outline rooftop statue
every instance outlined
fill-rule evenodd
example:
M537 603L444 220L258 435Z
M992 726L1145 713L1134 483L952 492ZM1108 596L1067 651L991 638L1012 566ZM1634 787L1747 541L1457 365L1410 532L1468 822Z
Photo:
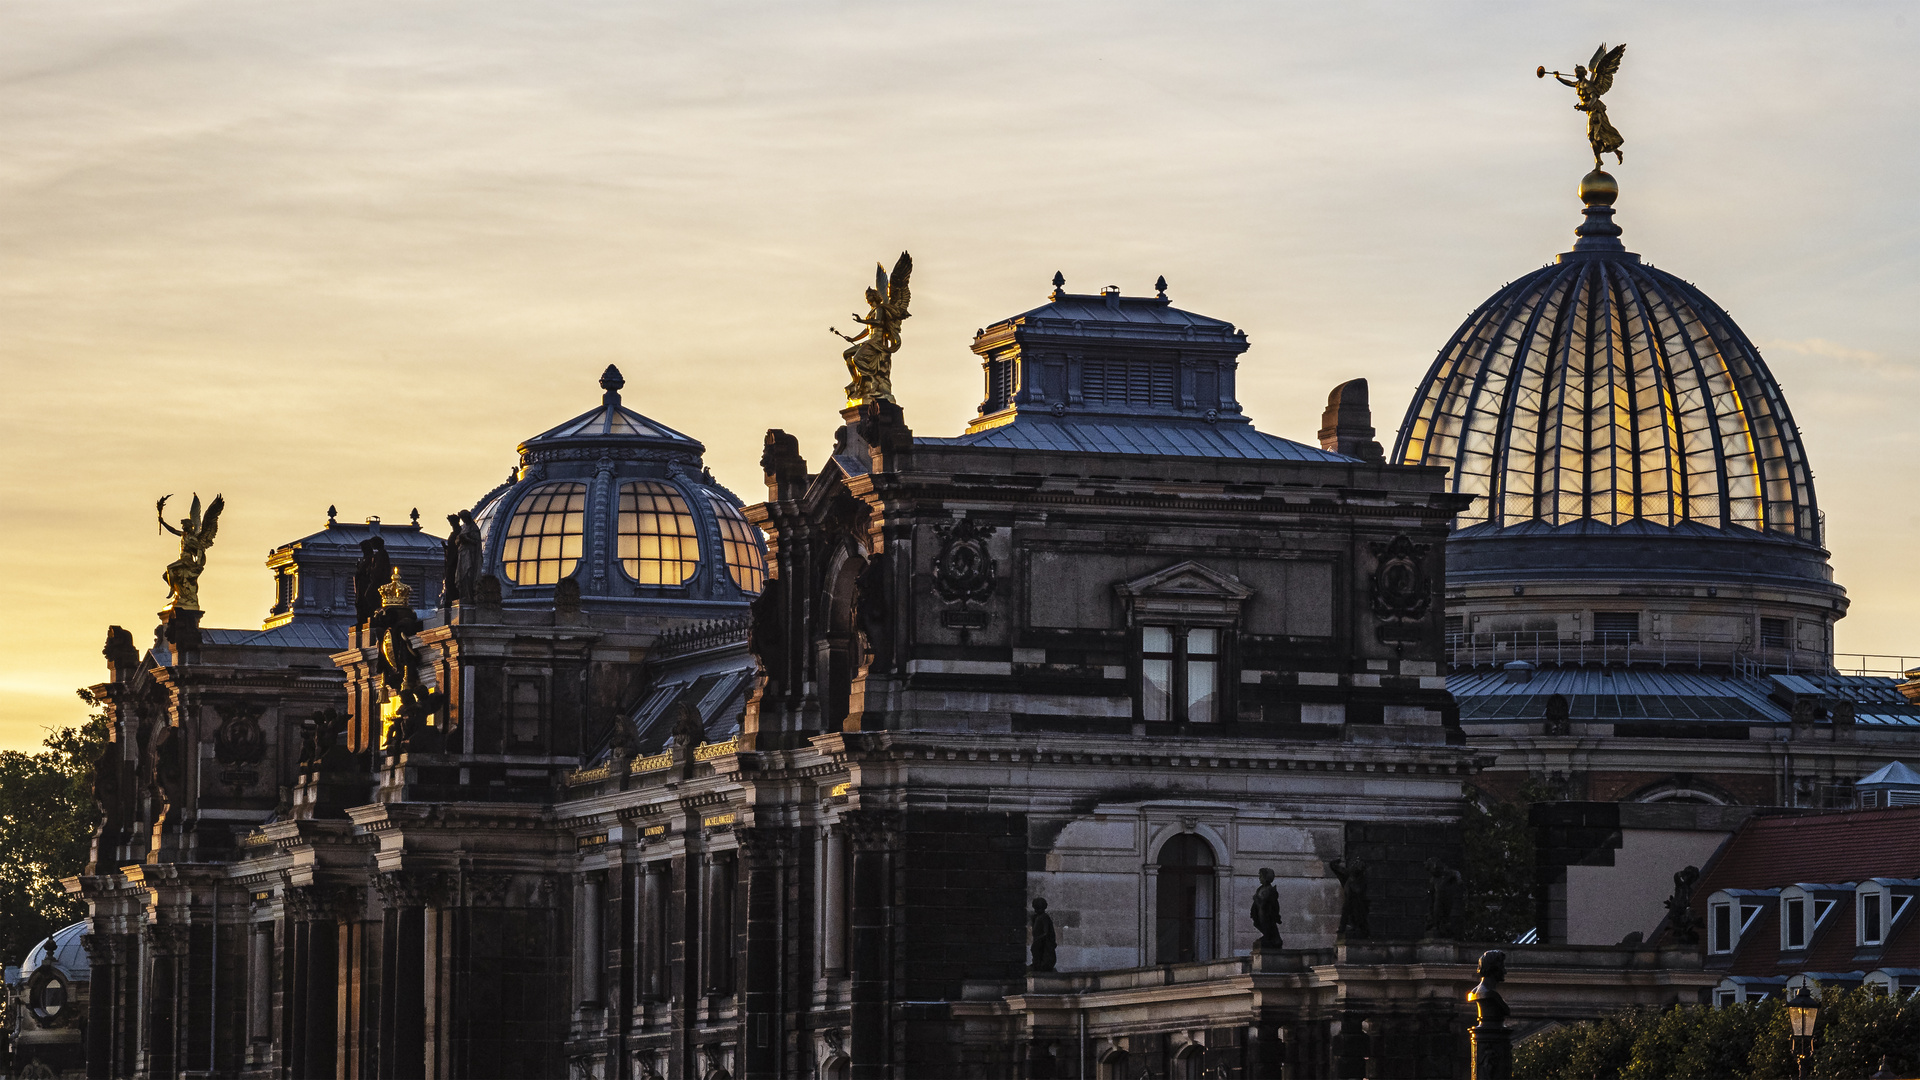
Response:
M830 332L852 344L843 354L852 380L846 388L849 407L873 401L894 401L890 379L891 358L901 345L900 326L909 315L909 279L913 268L910 253L902 252L891 274L887 274L882 265L876 264L875 286L864 293L871 310L866 316L852 316L867 329L850 336L830 327Z
M167 608L175 610L199 611L198 580L205 567L207 550L213 543L224 506L223 497L217 493L203 515L200 499L195 492L188 517L181 519L179 529L169 524L164 517L164 507L171 495L160 497L155 506L160 527L181 538L180 557L166 567L162 577L171 589Z
M1536 74L1539 79L1552 74L1557 81L1576 90L1578 100L1574 109L1588 113L1588 135L1594 155L1596 170L1600 168L1602 155L1609 152L1614 153L1618 161L1623 162L1623 137L1607 118L1606 106L1600 98L1610 90L1626 49L1624 44L1609 50L1603 42L1590 59L1589 66L1576 65L1572 76L1540 66Z

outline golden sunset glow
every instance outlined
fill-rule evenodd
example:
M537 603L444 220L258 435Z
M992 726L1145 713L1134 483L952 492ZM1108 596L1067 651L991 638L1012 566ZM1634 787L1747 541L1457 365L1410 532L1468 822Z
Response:
M793 432L812 469L825 462L847 393L842 329L879 261L913 252L913 315L892 366L893 391L916 435L957 435L982 399L973 330L1042 303L1057 269L1074 291L1149 295L1162 274L1174 304L1244 328L1238 395L1261 430L1311 443L1331 386L1364 376L1385 444L1439 348L1484 297L1572 244L1590 150L1570 92L1533 76L1603 39L1633 43L1607 107L1626 140L1617 208L1625 245L1726 305L1784 386L1815 474L1835 576L1852 598L1837 633L1840 652L1920 653L1920 582L1907 566L1919 520L1903 481L1920 466L1920 348L1911 327L1920 274L1912 180L1920 163L1920 115L1900 81L1920 43L1920 10L1906 4L1740 5L955 4L253 3L8 3L0 101L0 368L5 374L0 557L0 748L23 748L86 714L73 689L103 680L102 639L114 623L148 646L180 541L155 530L154 500L226 497L199 595L207 627L258 627L275 599L267 552L339 519L440 524L502 482L521 442L599 403L601 370L620 365L625 406L704 443L715 482L756 503L765 429ZM662 582L692 573L694 506L633 488L616 538L629 575ZM578 484L556 484L515 528L524 580L553 581L582 556ZM742 589L763 573L728 533L727 561ZM1617 430L1630 431L1645 388L1622 382ZM1675 493L1685 478L1684 429L1668 428Z

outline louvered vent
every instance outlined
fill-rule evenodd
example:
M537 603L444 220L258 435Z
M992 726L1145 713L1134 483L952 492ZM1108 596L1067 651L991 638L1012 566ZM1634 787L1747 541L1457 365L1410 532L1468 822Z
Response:
M1084 399L1090 404L1121 405L1172 408L1175 403L1175 372L1172 364L1158 361L1109 359L1087 361L1082 372L1082 390Z

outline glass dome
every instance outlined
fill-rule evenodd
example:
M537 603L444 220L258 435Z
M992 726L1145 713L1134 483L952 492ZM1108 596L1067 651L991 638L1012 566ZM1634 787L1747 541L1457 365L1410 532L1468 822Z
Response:
M526 441L519 449L521 463L507 481L483 498L473 512L485 539L489 570L501 581L504 602L549 602L560 581L576 581L584 601L634 599L735 603L759 594L764 577L764 540L741 514L739 500L715 482L702 463L701 443L622 406L619 392L625 382L611 366L602 377L603 398L599 407Z
M1735 532L1748 530L1818 545L1822 540L1813 486L1801 440L1779 387L1757 350L1726 312L1695 287L1623 250L1611 221L1614 184L1603 172L1581 185L1589 216L1573 252L1501 289L1466 320L1434 361L1411 404L1392 457L1396 463L1445 466L1456 492L1480 496L1457 521L1462 527L1688 525Z

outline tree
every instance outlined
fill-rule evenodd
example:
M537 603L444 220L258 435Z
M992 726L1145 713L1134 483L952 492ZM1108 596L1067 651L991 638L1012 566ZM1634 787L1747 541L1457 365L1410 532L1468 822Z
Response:
M1466 892L1464 939L1468 940L1510 942L1536 926L1535 843L1529 820L1529 804L1553 798L1545 786L1528 781L1513 802L1493 801L1472 785L1462 785L1467 805L1462 818L1464 863L1462 871Z
M91 793L92 764L106 740L108 725L105 709L88 691L78 693L94 711L84 724L50 730L41 752L0 751L0 956L7 963L19 963L36 942L85 915L84 903L65 896L58 879L81 872L98 817Z

